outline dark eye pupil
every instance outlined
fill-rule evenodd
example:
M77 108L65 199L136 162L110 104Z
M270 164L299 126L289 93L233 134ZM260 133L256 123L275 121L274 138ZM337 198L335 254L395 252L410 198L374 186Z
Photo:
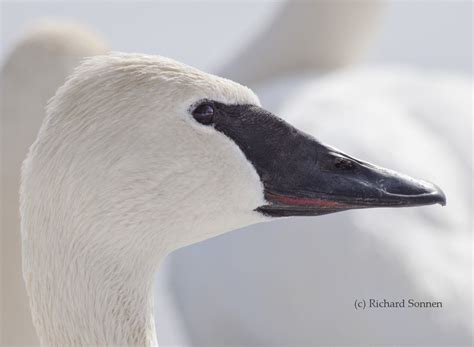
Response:
M196 108L192 113L193 117L199 122L202 124L208 125L212 123L213 121L214 112L214 108L209 104L203 104L196 107Z

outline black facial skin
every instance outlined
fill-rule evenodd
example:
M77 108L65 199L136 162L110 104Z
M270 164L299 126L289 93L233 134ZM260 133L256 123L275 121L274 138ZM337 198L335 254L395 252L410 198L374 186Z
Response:
M358 160L319 142L311 136L302 132L260 107L252 105L227 105L212 101L204 101L206 113L210 112L208 106L212 107L212 119L206 118L206 125L212 126L235 142L255 168L263 183L265 198L269 203L255 209L266 215L275 217L321 215L351 209L382 207L402 207L435 204L445 205L446 201L444 193L435 185L414 179L383 168Z

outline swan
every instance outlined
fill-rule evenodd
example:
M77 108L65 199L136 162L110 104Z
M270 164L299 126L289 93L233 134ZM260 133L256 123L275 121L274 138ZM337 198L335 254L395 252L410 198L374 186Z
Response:
M80 24L56 20L44 20L35 24L24 33L6 57L1 69L1 116L2 122L1 135L3 151L2 156L1 184L2 188L2 224L1 228L2 248L2 314L3 318L1 344L6 346L23 345L37 346L39 342L33 326L21 269L21 245L18 195L20 176L20 167L29 147L33 143L45 114L44 109L49 99L83 57L106 53L107 46L103 39L91 29Z
M154 324L152 290L153 276L165 256L175 249L204 240L243 226L289 216L315 216L359 208L416 206L446 202L444 194L437 186L353 158L332 147L326 146L262 108L258 98L250 89L234 82L205 73L167 58L137 54L114 53L90 58L81 64L48 104L46 118L23 164L20 195L23 271L34 323L42 345L157 345Z

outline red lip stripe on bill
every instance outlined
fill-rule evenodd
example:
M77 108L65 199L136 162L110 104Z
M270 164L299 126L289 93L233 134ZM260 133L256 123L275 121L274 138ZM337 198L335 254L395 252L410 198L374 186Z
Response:
M272 194L268 194L268 197L274 200L287 205L302 206L307 206L330 207L344 207L348 205L342 203L314 198L302 198Z

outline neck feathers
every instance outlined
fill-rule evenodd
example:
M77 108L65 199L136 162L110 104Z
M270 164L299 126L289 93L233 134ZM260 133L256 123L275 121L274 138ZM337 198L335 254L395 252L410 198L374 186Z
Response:
M134 259L119 259L114 263L101 262L101 258L106 258L107 250L83 250L79 253L72 248L65 251L63 259L57 256L49 260L47 255L38 260L37 264L32 264L30 257L30 272L25 272L28 290L30 294L33 317L42 345L133 345L148 346L157 345L153 315L153 293L152 288L154 268L141 264L136 264ZM93 252L104 252L104 256L98 256ZM130 271L133 267L137 271Z

